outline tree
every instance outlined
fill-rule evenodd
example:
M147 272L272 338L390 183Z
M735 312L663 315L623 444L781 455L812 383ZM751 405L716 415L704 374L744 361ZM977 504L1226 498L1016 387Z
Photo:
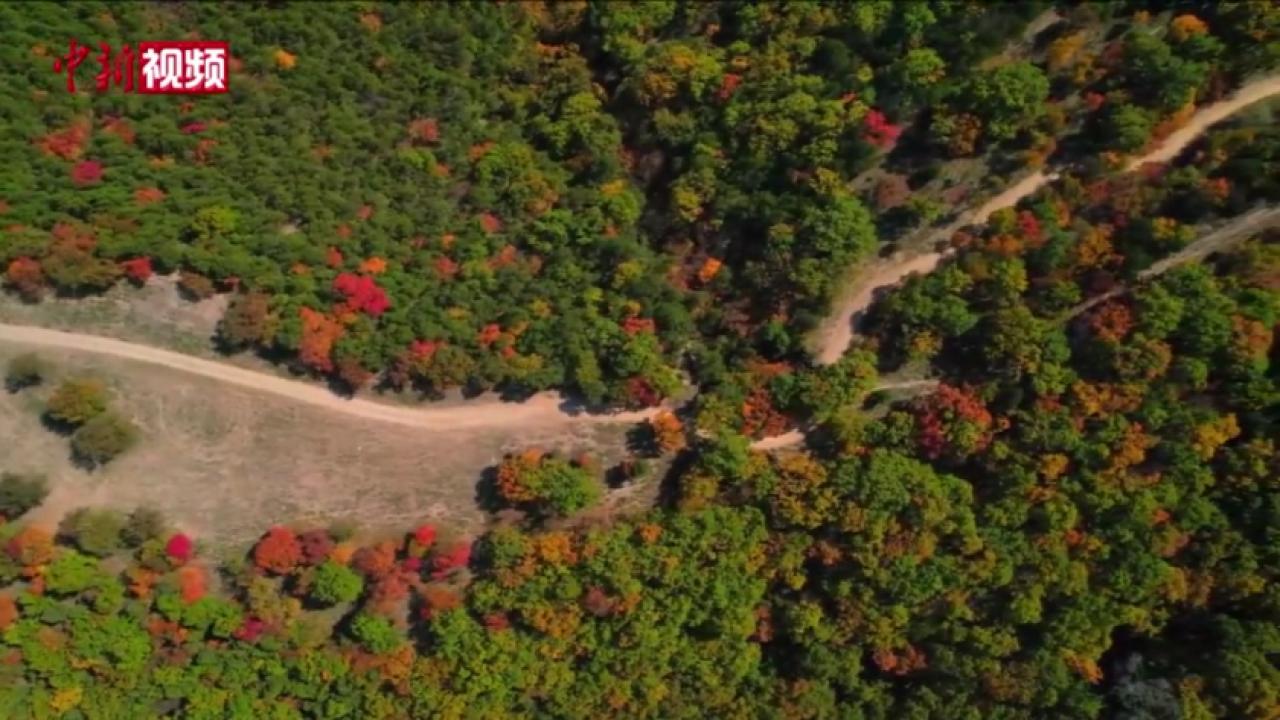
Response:
M179 278L179 288L187 298L193 301L200 301L210 298L216 293L216 289L212 281L207 277L198 273L182 271Z
M107 411L97 415L83 425L72 435L71 442L74 458L92 467L103 465L135 446L139 439L138 429L130 420L114 412Z
M11 392L17 392L27 388L39 385L43 380L47 370L45 363L39 356L33 353L26 353L14 357L8 362L5 379L6 388Z
M256 566L265 571L276 574L286 574L292 571L303 559L302 549L295 534L286 527L277 526L270 529L256 544L253 551L253 559Z
M332 605L354 602L363 591L363 581L358 574L346 566L331 561L327 561L316 567L312 581L310 593L311 599L324 605Z
M653 416L648 422L657 449L662 453L676 452L684 448L687 443L685 438L683 424L671 411L663 410Z
M32 302L38 301L43 294L45 277L41 264L38 260L27 257L19 257L10 261L6 270L5 280L8 285L18 292L25 301Z
M59 527L59 536L75 544L81 551L100 557L106 557L122 549L121 532L125 524L125 519L119 512L108 509L79 508L65 517Z
M195 550L194 541L187 535L183 533L176 533L168 539L165 545L165 553L172 563L179 565L183 565L190 561L194 554Z
M333 366L332 350L335 343L343 334L343 325L326 315L303 306L299 311L302 322L302 333L299 348L299 359L309 367L320 372L332 372Z
M1028 62L1022 61L1008 63L990 71L975 73L966 88L963 96L969 111L983 119L989 137L998 141L1010 140L1023 130L1028 128L1044 111L1044 103L1049 94L1049 81L1038 67Z
M101 381L90 378L79 377L68 379L62 382L47 401L46 413L54 420L72 426L80 426L105 412L107 405L106 387Z
M267 346L273 338L276 328L275 318L270 313L269 296L263 293L252 292L234 295L218 325L218 338L227 348L238 349L251 346Z
M354 617L350 624L350 635L367 650L372 653L383 654L391 652L401 645L404 641L400 634L386 617L362 613Z
M1135 152L1142 149L1152 138L1154 120L1150 112L1131 104L1111 104L1107 113L1102 136L1107 139L1107 145L1125 152Z
M160 511L149 507L138 507L129 514L120 536L127 547L138 548L148 541L166 535L168 531L168 525Z
M23 475L6 472L0 475L0 517L10 522L42 503L48 492L47 479L41 475Z
M539 451L533 450L517 455L509 455L496 470L498 494L509 503L527 506L541 512L547 512L558 515L569 515L596 502L601 493L598 483L585 468L560 458L544 455Z

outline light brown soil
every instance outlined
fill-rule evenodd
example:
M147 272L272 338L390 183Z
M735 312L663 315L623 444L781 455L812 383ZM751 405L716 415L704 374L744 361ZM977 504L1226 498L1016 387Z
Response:
M88 473L71 463L68 439L46 429L38 417L50 385L16 394L0 393L0 432L9 450L0 459L0 470L43 472L49 476L53 492L45 505L32 512L32 520L51 526L70 508L91 505L129 509L140 504L153 504L184 529L218 545L249 541L272 524L298 521L347 519L369 529L403 529L428 518L456 532L474 531L485 519L476 502L476 487L483 470L497 462L504 453L534 445L571 452L588 451L610 464L622 456L625 425L531 423L517 427L416 427L373 422L172 369L99 356L43 352L42 356L58 364L60 376L87 371L111 383L116 406L140 424L142 443L100 470ZM23 348L7 344L0 348L0 364Z

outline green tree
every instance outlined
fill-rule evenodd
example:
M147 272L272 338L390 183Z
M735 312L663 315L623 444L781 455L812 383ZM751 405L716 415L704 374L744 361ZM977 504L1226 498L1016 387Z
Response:
M1012 139L1021 131L1029 128L1034 121L1043 114L1045 102L1049 95L1049 81L1040 69L1029 62L1021 61L1004 64L990 71L975 71L965 90L963 97L970 111L984 120L987 132L994 140L1002 141Z
M122 546L122 532L125 526L125 518L117 511L109 509L80 508L74 511L63 519L59 527L59 536L65 538L76 545L81 551L100 557L105 557L119 551Z
M71 444L75 458L91 467L99 466L105 464L136 445L139 439L139 433L135 425L128 419L113 412L104 412L83 425L72 435Z
M42 475L25 475L6 472L0 475L0 515L8 521L12 521L43 502L48 493L47 479Z
M352 602L358 598L363 590L363 581L359 575L348 567L331 561L327 561L315 568L311 586L310 597L315 601L324 605L330 605Z
M404 639L387 618L367 613L360 613L353 618L350 624L350 632L352 637L368 651L380 654L390 652L404 643Z
M62 382L47 401L46 413L55 420L73 426L80 426L100 415L107 409L107 396L105 384L97 379L79 377L68 379Z

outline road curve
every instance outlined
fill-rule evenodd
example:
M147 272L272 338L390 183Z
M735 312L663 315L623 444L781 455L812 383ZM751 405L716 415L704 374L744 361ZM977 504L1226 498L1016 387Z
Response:
M1040 170L1024 178L973 210L963 213L952 223L931 235L925 245L929 250L922 253L901 253L885 259L871 261L857 276L835 305L835 310L816 332L814 359L821 364L832 364L841 358L853 340L856 320L872 303L877 290L895 285L912 273L927 273L935 269L950 251L935 252L931 248L939 241L947 239L957 230L971 224L982 224L997 210L1013 206L1058 177L1057 173ZM1228 98L1201 108L1193 115L1185 126L1167 137L1159 147L1131 162L1125 169L1132 170L1149 162L1165 162L1175 157L1209 127L1250 105L1280 92L1280 75L1260 77L1245 84Z
M358 398L341 398L323 387L153 347L95 335L0 323L0 341L77 352L88 352L164 367L267 393L353 417L430 430L458 430L596 422L640 422L652 416L656 409L606 414L588 414L574 411L558 393L542 392L519 404L486 399L461 404L400 407ZM852 339L853 318L870 306L877 289L895 284L912 272L931 272L944 257L944 253L934 252L893 258L873 264L864 272L822 330L817 360L827 365L841 358ZM1242 86L1232 97L1200 109L1182 129L1168 137L1161 147L1133 161L1130 167L1174 157L1208 127L1248 105L1280 92L1280 76L1260 78ZM1039 171L1015 184L936 234L944 239L964 224L984 222L995 210L1012 206L1055 178L1056 174ZM790 435L758 442L756 447L782 446L799 439Z
M149 346L100 336L0 323L0 341L51 349L91 353L159 366L282 397L326 410L365 419L437 431L514 427L532 424L548 425L587 422L639 422L651 416L655 410L606 414L574 413L558 393L540 393L523 402L504 402L493 399L482 399L462 404L400 407L358 398L343 398L316 384L281 377Z

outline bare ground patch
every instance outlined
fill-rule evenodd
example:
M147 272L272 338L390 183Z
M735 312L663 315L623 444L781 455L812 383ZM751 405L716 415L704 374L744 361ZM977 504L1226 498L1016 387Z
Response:
M141 504L156 506L178 525L204 539L223 546L250 541L272 524L302 521L350 520L365 530L402 529L427 518L458 533L478 530L487 518L476 506L476 485L483 471L507 452L532 445L569 452L589 451L608 465L621 458L626 424L556 424L501 430L428 431L340 416L297 403L170 370L113 359L72 354L42 356L58 364L58 375L92 373L111 383L115 407L131 416L142 430L142 444L99 471L88 473L71 463L68 440L48 430L40 421L41 401L52 383L16 395L0 394L0 436L7 451L0 458L0 470L44 472L53 490L46 504L33 512L33 519L51 525L68 509L89 505L128 509ZM0 363L5 363L24 347L0 346Z

